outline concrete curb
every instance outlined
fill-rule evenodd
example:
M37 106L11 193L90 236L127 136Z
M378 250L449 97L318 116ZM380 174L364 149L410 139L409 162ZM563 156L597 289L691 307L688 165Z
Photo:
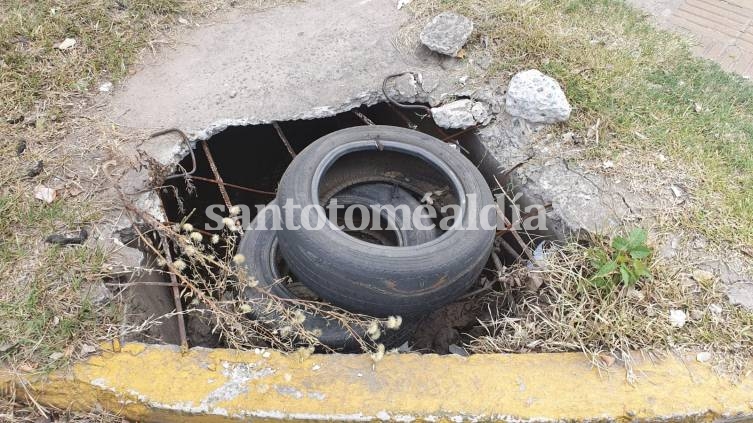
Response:
M605 421L624 420L641 421L731 418L753 418L753 376L749 375L735 384L715 374L709 365L690 360L667 359L657 363L641 362L634 369L640 380L634 385L627 384L623 368L599 374L583 355L575 353L556 354L478 355L467 357L407 354L387 356L375 365L366 355L315 355L308 357L260 350L247 352L195 348L183 354L175 347L128 344L119 352L108 351L40 380L28 380L32 394L38 403L74 410L106 409L132 420L150 422L263 420L336 421L529 421L590 420ZM6 389L12 379L2 375Z

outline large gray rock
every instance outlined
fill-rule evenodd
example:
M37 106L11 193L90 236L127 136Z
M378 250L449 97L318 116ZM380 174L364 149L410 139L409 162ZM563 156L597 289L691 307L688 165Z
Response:
M423 44L430 49L439 53L451 56L456 56L460 50L465 44L473 30L473 25L472 21L465 17L451 12L444 12L433 18L424 28L420 34L420 39Z
M537 70L533 69L517 73L510 81L506 98L506 110L510 115L522 118L534 123L554 123L566 121L570 117L571 107L562 89L556 80L543 74Z
M436 108L431 109L433 119L438 126L448 129L464 129L475 125L479 123L486 123L490 120L491 116L486 108L482 103L467 99L461 99Z

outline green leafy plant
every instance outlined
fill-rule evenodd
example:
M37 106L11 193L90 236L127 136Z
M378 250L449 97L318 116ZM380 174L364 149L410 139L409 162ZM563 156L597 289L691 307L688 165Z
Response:
M601 248L595 246L590 252L590 261L594 274L588 279L593 286L604 288L611 288L621 283L627 286L634 286L642 277L651 276L648 267L648 263L652 255L652 249L646 244L647 234L645 230L635 229L626 237L618 236L614 237L610 245L606 245Z

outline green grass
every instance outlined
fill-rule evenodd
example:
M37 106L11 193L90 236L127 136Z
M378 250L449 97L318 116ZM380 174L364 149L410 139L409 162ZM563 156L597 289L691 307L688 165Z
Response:
M54 233L76 231L81 227L90 227L104 215L86 192L74 197L62 191L61 198L49 204L33 198L33 189L38 184L56 185L69 180L65 167L77 166L81 158L75 156L76 150L65 147L73 124L70 114L104 80L117 81L127 75L130 65L156 35L183 14L190 19L194 10L210 7L210 3L188 3L178 0L109 0L55 1L0 0L0 139L0 152L4 159L0 169L0 278L4 282L0 294L0 345L4 346L0 361L37 369L52 369L75 358L82 343L97 343L117 321L116 305L97 308L88 303L86 294L91 284L103 279L104 252L94 246L59 247L44 242L45 237ZM45 160L44 173L31 179L24 176L36 160ZM66 38L76 38L76 46L66 52L53 48ZM25 139L29 148L18 158L15 148L18 139ZM56 360L49 358L52 353L63 353L63 357ZM25 117L24 122L12 123L19 116ZM89 181L79 180L85 187ZM37 124L28 125L33 118Z
M491 72L504 75L528 68L537 68L559 80L576 111L568 125L583 131L600 119L601 144L591 147L591 157L612 157L617 151L628 151L639 160L655 160L655 153L662 153L679 164L678 173L685 173L698 182L698 189L693 192L693 210L680 224L699 231L714 241L738 245L753 245L753 180L753 85L739 76L724 72L715 63L693 57L687 44L678 37L656 29L647 19L619 0L549 0L533 1L523 6L514 1L460 0L462 1L418 2L413 6L424 16L438 10L453 9L474 19L477 37L488 36L493 40L491 49L496 60Z
M4 0L0 5L3 17L0 26L0 49L3 61L3 71L0 75L0 94L4 100L0 106L0 115L11 116L15 113L26 114L36 102L44 99L52 102L55 107L53 113L62 113L62 107L59 103L76 94L85 93L102 77L117 81L127 73L128 66L149 40L155 29L163 25L164 18L179 13L183 2L176 0L152 0L114 1L94 0L72 1L48 1ZM74 38L78 42L73 49L66 51L57 50L53 47L66 38Z

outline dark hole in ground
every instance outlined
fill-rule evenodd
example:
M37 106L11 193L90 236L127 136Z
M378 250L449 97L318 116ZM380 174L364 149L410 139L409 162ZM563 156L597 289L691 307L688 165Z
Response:
M320 119L283 122L278 124L294 151L300 151L322 136L341 129L366 124L358 112L376 124L408 127L454 143L484 174L494 193L499 192L495 177L500 175L499 165L471 131L446 131L436 126L430 116L405 110L398 110L389 104L383 103ZM230 127L211 138L207 143L224 183L273 193L292 158L272 124ZM450 344L461 345L476 336L485 335L484 329L478 324L478 319L488 319L490 308L473 296L431 313L425 320L410 342L411 348L417 352L448 353ZM192 188L182 178L168 181L172 189L163 189L160 194L170 222L188 221L196 228L204 229L207 223L213 225L205 212L207 206L224 203L218 187L215 183L192 179ZM273 195L252 192L228 186L227 191L232 204L244 204L249 206L252 220L256 213L254 206L262 206L273 200ZM198 163L194 176L214 179L208 160L202 148L198 146L194 151ZM223 346L221 340L208 341L206 336L192 337L192 327L188 324L189 340L195 339L193 345ZM504 265L512 265L519 256L503 250L498 253ZM371 234L351 234L372 242L383 243L385 238ZM496 278L495 264L491 260L481 278ZM186 157L180 164L185 169L191 169L191 157ZM516 245L513 239L508 239L510 245Z

